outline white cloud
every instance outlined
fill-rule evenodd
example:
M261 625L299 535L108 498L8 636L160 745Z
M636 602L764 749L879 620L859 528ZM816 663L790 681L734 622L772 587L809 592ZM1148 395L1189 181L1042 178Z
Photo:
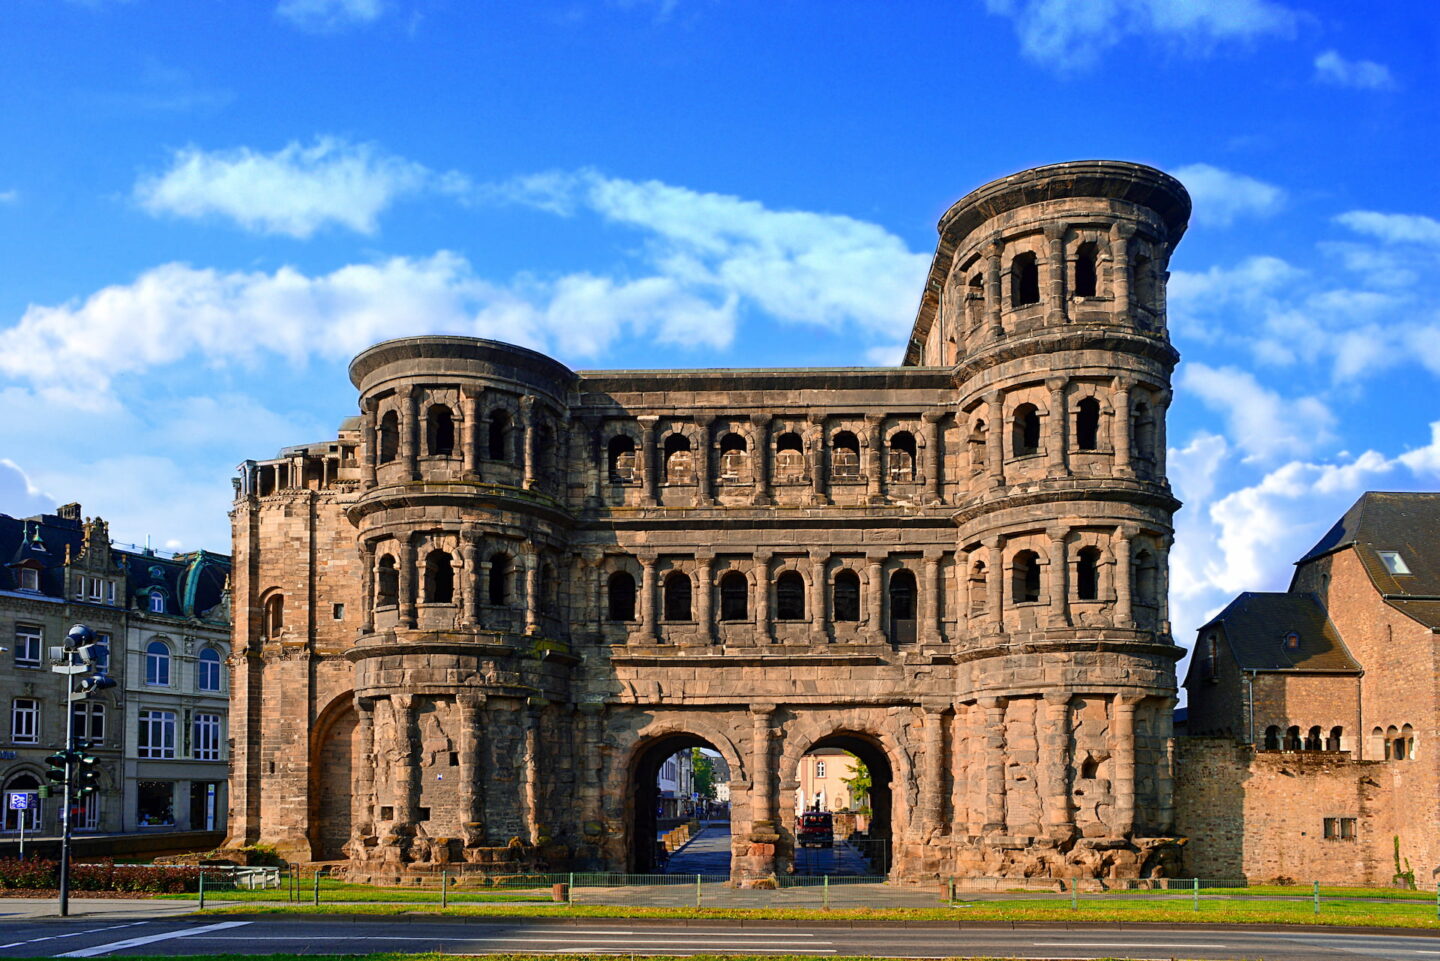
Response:
M1285 398L1260 384L1252 373L1229 366L1216 368L1200 363L1190 363L1183 368L1182 384L1207 406L1225 417L1230 438L1252 459L1267 460L1286 455L1304 454L1330 439L1334 418L1325 404L1315 397Z
M0 204L9 204L18 202L19 198L19 191L14 189L4 191L0 191Z
M1171 171L1186 186L1194 203L1194 220L1201 225L1229 226L1237 217L1248 215L1264 217L1278 212L1284 203L1285 192L1279 187L1245 175L1228 171L1203 163L1195 163Z
M461 192L468 186L460 174L436 174L419 164L386 154L367 144L356 144L324 136L308 146L293 142L273 153L260 153L247 147L208 152L192 146L176 152L166 172L140 179L134 190L135 198L149 212L195 219L216 215L228 217L250 231L306 238L325 225L339 225L363 234L374 234L378 216L399 197L428 191Z
M1374 211L1354 210L1335 216L1335 221L1356 232L1373 237L1387 243L1407 243L1440 246L1440 220L1423 215L1383 213Z
M1292 11L1268 0L1121 0L985 0L989 12L1012 18L1025 55L1040 64L1065 71L1093 66L1102 54L1129 36L1153 36L1173 43L1190 52L1204 53L1220 42L1248 41L1269 35L1289 35L1298 19Z
M375 21L383 14L386 4L380 0L281 0L276 9L276 14L301 29L313 32L333 32L347 27L367 24Z
M901 363L906 344L885 344L869 347L865 353L866 359L871 364L877 366L896 366Z
M58 502L39 488L18 464L7 458L0 458L0 512L15 517L26 517L53 511Z
M1393 75L1387 66L1378 62L1366 60L1348 60L1332 49L1323 52L1314 59L1315 79L1320 82L1332 85L1362 89L1393 89L1396 85Z

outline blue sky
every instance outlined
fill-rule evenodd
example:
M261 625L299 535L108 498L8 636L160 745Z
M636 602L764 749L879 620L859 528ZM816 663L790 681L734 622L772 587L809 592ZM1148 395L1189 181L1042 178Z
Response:
M355 407L344 364L359 347L386 336L437 330L501 337L544 349L575 367L768 366L894 363L913 316L938 217L957 197L991 179L1036 164L1095 157L1144 161L1180 175L1195 195L1196 217L1172 264L1171 327L1182 361L1170 425L1172 478L1187 507L1179 514L1172 603L1181 640L1237 590L1284 588L1291 563L1362 490L1440 487L1440 179L1435 176L1440 9L1428 4L1303 4L1269 0L985 0L907 4L598 0L505 4L431 0L298 0L223 5L135 0L9 0L0 14L0 508L17 515L78 499L125 541L227 549L229 476L238 461L325 436Z

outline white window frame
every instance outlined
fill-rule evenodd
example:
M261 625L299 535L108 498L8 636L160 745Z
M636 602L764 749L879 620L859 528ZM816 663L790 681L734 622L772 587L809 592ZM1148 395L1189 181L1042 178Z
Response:
M1392 575L1404 576L1413 574L1399 551L1381 550L1377 554L1388 573Z
M168 644L158 640L153 640L146 645L144 671L145 685L152 687L171 687L172 665L173 656ZM164 680L159 680L160 673L158 669L153 673L157 680L152 680L152 665L163 665L164 671ZM152 647L157 644L164 648L165 653L161 655L153 652Z
M38 744L40 725L40 702L33 698L14 698L12 701L10 741L17 744Z
M98 603L103 599L103 581L99 578L90 578L89 598Z
M108 671L112 649L112 636L107 632L96 632L95 646L100 650L101 654L96 658L96 662L101 672Z
M223 691L223 658L219 650L212 647L207 647L202 649L197 657L196 668L196 682L197 690L212 693L217 693ZM206 670L213 667L214 672L214 686L206 686ZM207 661L204 656L208 652L213 652L216 659L212 661Z
M218 713L194 713L192 720L192 759L204 761L221 761L221 747L223 736L223 718Z
M107 719L104 703L85 701L76 701L71 706L76 737L83 739L92 747L103 745L107 734ZM100 733L99 737L93 736L97 720Z
M17 624L15 628L15 639L14 656L16 665L24 667L40 667L41 663L44 640L43 628L27 625ZM29 652L33 646L33 657Z
M101 816L101 798L98 791L87 795L79 801L80 811L80 822L77 827L82 831L96 831L100 828Z
M114 581L106 581L106 603L110 606L114 606L115 602L116 586Z
M153 591L149 596L148 608L151 613L166 613L166 605L165 596L157 591Z
M143 709L138 713L137 756L141 758L154 759L175 759L176 712L153 709Z
M824 778L826 775L826 762L822 760L817 760L815 768L816 778Z

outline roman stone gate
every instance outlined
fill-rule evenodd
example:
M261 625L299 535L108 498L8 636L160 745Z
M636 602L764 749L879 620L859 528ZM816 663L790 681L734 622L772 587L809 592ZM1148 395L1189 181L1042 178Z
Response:
M976 189L947 212L902 367L574 372L542 354L497 342L442 335L387 341L362 352L349 367L360 405L332 439L241 465L233 513L236 599L231 845L267 841L294 860L345 859L354 876L397 877L422 865L474 871L647 869L654 813L648 790L660 759L682 746L705 745L722 754L732 775L733 877L742 882L790 869L798 759L814 746L838 746L859 752L879 778L894 876L1143 876L1164 871L1173 850L1171 713L1178 656L1165 609L1173 498L1165 476L1165 424L1175 354L1166 331L1166 264L1188 221L1189 199L1177 180L1135 163L1075 162L1030 170Z

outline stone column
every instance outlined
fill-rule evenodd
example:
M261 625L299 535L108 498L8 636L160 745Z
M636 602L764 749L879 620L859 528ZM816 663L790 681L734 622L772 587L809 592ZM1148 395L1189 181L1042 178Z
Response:
M1166 424L1168 408L1173 400L1173 391L1165 390L1156 396L1154 408L1155 426L1155 445L1154 458L1156 466L1155 481L1168 486L1166 474L1167 466L1167 433Z
M986 418L989 426L986 435L986 469L990 486L995 487L1004 486L1004 433L1006 428L1003 395L996 390L985 394Z
M714 594L712 565L714 560L714 554L696 553L696 577L694 598L696 607L695 614L700 637L700 643L707 646L715 644L715 634L714 619L712 607Z
M602 643L605 636L605 624L609 617L608 604L608 586L603 554L588 556L586 560L593 568L593 600L594 606L593 627L596 643Z
M375 755L373 702L366 698L355 698L357 721L355 735L359 747L360 763L353 774L354 792L352 798L352 838L374 834Z
M462 531L460 555L463 559L463 570L456 578L460 589L461 611L461 622L465 625L473 626L479 623L478 593L479 587L479 553L475 531Z
M984 834L984 826L987 807L986 780L986 716L984 706L973 701L965 704L966 756L965 779L963 789L966 810L965 833L971 837L978 837Z
M1168 560L1170 547L1173 543L1173 535L1157 538L1156 564L1157 582L1157 610L1158 632L1163 635L1169 635L1171 631L1169 615L1169 602L1170 570Z
M1069 475L1068 461L1068 414L1066 392L1067 380L1061 377L1047 379L1046 384L1049 394L1050 419L1047 426L1046 451L1047 472L1052 477Z
M883 619L884 605L884 574L883 567L884 555L869 555L867 568L868 584L866 593L865 618L868 625L867 636L870 643L884 643L887 638Z
M479 846L484 837L483 810L483 762L481 754L483 710L486 696L468 691L459 694L456 699L459 727L457 740L461 802L462 829L468 846Z
M1135 788L1136 759L1135 752L1135 711L1140 698L1132 695L1116 695L1113 704L1113 715L1111 719L1111 752L1114 763L1113 768L1114 822L1111 826L1113 836L1128 837L1134 832L1136 803Z
M918 638L922 644L939 644L942 632L940 602L941 579L940 570L942 552L937 549L925 551L922 559L923 575L920 585L919 611L920 619Z
M978 702L985 715L985 822L982 830L985 835L1003 835L1006 831L1006 768L1007 762L1005 718L1007 699L995 697L982 697Z
M1063 241L1068 225L1061 223L1047 223L1043 229L1047 250L1045 280L1047 294L1046 319L1047 324L1063 324L1068 320L1064 251Z
M924 446L923 459L924 489L922 499L925 504L936 504L942 501L941 481L942 467L942 453L940 449L940 437L939 422L945 415L945 411L935 410L922 412L922 434Z
M750 418L754 431L753 472L754 478L752 503L757 506L764 506L772 503L771 486L771 476L770 435L771 414L755 413Z
M480 615L481 609L489 606L489 585L492 562L482 554L482 559L478 562L474 579L475 583L477 614L477 626L483 627L488 626ZM504 629L509 629L507 624ZM483 544L480 548L483 552Z
M1070 746L1071 733L1069 704L1071 696L1067 691L1043 694L1043 718L1041 732L1042 761L1039 772L1045 827L1052 839L1063 840L1073 835L1073 815L1071 805L1068 771L1071 753Z
M1133 477L1133 468L1131 452L1130 391L1132 384L1129 379L1116 377L1114 388L1112 444L1114 449L1114 472L1117 477Z
M816 412L809 415L811 448L809 452L811 477L811 501L814 506L828 504L825 455L826 448L825 419L823 414Z
M1049 554L1048 583L1047 588L1050 595L1050 605L1048 615L1048 626L1052 628L1063 628L1069 625L1068 610L1068 586L1067 582L1068 566L1067 545L1068 529L1059 527L1047 529L1050 545Z
M939 831L943 822L943 802L945 791L944 764L944 716L949 707L948 703L927 701L923 704L924 710L923 746L924 760L921 777L919 806L922 833L928 835Z
M1161 832L1173 832L1175 817L1174 800L1174 775L1175 751L1173 713L1178 699L1168 698L1160 702L1157 720L1157 734L1163 755L1156 775L1160 822L1157 826Z
M770 566L773 554L769 552L756 552L753 558L756 584L755 603L755 626L756 644L762 646L774 643L770 611L770 591L771 587Z
M1001 279L1001 261L1003 250L1003 241L996 237L987 244L985 256L985 287L986 309L990 339L998 339L1004 336L1003 322L1001 312L1002 302Z
M541 601L540 594L539 579L541 559L536 553L526 553L524 557L524 580L525 602L524 621L526 634L538 634L540 614L539 606Z
M752 727L752 752L751 757L752 777L751 804L753 831L757 833L772 833L775 823L773 808L773 782L775 774L771 746L772 733L771 726L775 704L759 703L751 705Z
M541 794L539 776L539 741L540 711L544 705L543 699L533 698L526 707L523 715L524 727L524 779L523 792L526 840L531 845L537 845L542 831L540 816Z
M537 484L536 462L535 428L538 415L535 409L536 397L532 395L525 395L520 400L520 423L522 431L522 463L523 475L522 486L526 489L533 489Z
M872 504L884 503L883 482L883 454L882 416L877 414L866 414L865 419L865 469L867 488L867 501Z
M642 442L640 451L643 489L643 505L648 506L657 506L657 491L656 448L655 442L656 428L659 418L655 415L645 415L637 418L641 428Z
M1138 534L1138 529L1128 525L1124 525L1117 529L1114 551L1115 561L1114 589L1115 593L1115 626L1128 628L1133 626L1132 571L1131 543Z
M464 477L468 479L478 479L477 455L478 451L478 421L479 405L476 391L472 388L462 388L460 392L461 426L462 469Z
M656 566L657 556L652 554L638 556L642 566L642 578L640 588L640 617L641 621L640 642L650 644L658 643L658 635L656 601Z
M603 805L604 797L602 748L604 737L604 703L583 701L575 705L580 717L579 736L576 748L576 792L579 800L580 826L579 836L584 844L595 844L600 840L603 830Z
M376 486L377 465L379 441L375 402L367 399L364 416L364 454L362 464L362 488L367 490ZM247 488L247 492L253 492L253 482Z
M420 430L418 407L418 392L414 387L408 385L400 389L399 393L402 400L402 417L400 427L400 457L411 480L420 480L418 465L418 438Z
M1112 278L1114 321L1118 323L1130 323L1131 271L1129 249L1129 240L1135 231L1131 224L1117 223L1110 227L1110 245Z
M417 536L414 532L400 540L400 552L398 576L398 588L399 592L398 605L399 622L402 627L416 628L416 596L417 592L416 543Z
M595 417L582 421L589 441L588 490L585 507L589 509L597 509L603 506L604 500L603 492L608 466L603 431L603 421Z
M810 571L809 595L807 612L813 638L818 641L822 636L828 640L825 597L826 579L826 567L829 554L818 551L813 551L809 553Z
M362 594L360 635L366 635L374 632L376 598L375 581L375 546L372 541L362 540L360 544L361 552L360 556L362 579L361 588Z
M712 464L712 427L714 419L713 415L705 414L694 417L699 436L694 454L695 459L694 466L697 488L697 506L713 506L714 502Z
M984 539L983 544L988 551L987 564L987 617L991 633L1004 633L1004 604L1003 602L1005 574L1003 563L1002 540L999 536Z
M396 800L396 821L412 831L417 822L420 795L419 764L417 752L415 695L407 693L391 695L395 726L394 762L391 770L396 780L395 788Z

